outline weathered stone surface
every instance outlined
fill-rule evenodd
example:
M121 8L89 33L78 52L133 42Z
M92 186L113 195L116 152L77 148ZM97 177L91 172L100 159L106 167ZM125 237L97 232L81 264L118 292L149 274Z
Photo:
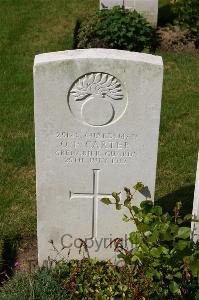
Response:
M198 155L198 161L196 175L195 190L194 195L193 208L193 212L192 212L194 219L195 217L198 221L199 219L199 152ZM192 236L194 240L195 241L199 240L199 222L192 222Z
M113 191L120 192L124 186L132 187L137 181L142 181L150 190L152 200L154 196L160 113L162 89L163 66L161 57L151 55L118 50L102 49L90 49L88 50L77 50L43 54L36 56L34 68L35 124L36 136L36 165L37 187L38 233L39 263L42 264L48 257L55 258L57 253L53 249L52 241L57 249L65 248L62 254L66 256L70 248L70 258L80 258L78 246L81 242L77 239L87 239L90 256L102 259L114 257L113 247L106 249L111 240L118 237L125 238L125 234L133 229L132 225L121 221L124 211L116 211L112 205L106 206L100 202L100 198L110 196ZM143 195L139 194L136 201L146 199Z
M126 7L125 8L134 10L134 9L145 16L153 26L157 26L158 12L158 0L100 0L100 9L107 7L107 8L111 8L118 5L120 6L124 5Z

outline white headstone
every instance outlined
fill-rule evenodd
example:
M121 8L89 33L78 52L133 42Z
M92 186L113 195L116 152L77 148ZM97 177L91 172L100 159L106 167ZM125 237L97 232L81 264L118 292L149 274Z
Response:
M158 12L158 0L100 0L100 9L107 8L111 8L115 6L120 6L124 5L124 6L126 9L135 10L140 13L144 15L152 25L156 27L157 26Z
M192 214L195 219L199 220L199 152L198 155L198 161L196 175L195 191L194 193L193 210ZM195 241L199 240L199 222L192 222L192 236L194 241Z
M40 264L49 257L53 258L57 255L48 241L52 241L59 251L65 245L64 256L70 251L70 258L81 258L78 247L81 239L87 239L90 256L105 259L114 256L113 248L105 249L113 238L125 238L125 234L132 230L132 224L122 222L123 211L116 211L114 207L104 205L100 200L103 196L110 197L112 192L120 192L124 186L131 187L140 180L150 189L152 200L154 195L161 101L163 72L162 57L119 50L103 49L89 49L87 50L75 50L37 55L35 59L34 72L35 117L36 137L36 159L39 261ZM146 199L140 194L137 198L141 200Z

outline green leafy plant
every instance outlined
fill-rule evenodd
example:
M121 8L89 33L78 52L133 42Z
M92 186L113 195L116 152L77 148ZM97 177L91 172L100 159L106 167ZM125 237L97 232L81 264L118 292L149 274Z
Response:
M112 205L118 210L124 208L127 212L123 217L123 222L131 222L135 224L137 229L130 233L129 237L132 247L128 249L124 247L122 241L118 238L112 241L109 245L114 244L116 251L123 264L115 265L108 261L101 261L85 258L79 261L75 260L68 261L64 260L58 261L50 261L49 267L44 267L32 274L19 275L13 280L0 290L0 299L5 300L29 299L31 300L38 299L42 300L51 299L85 299L107 300L120 299L143 300L163 300L167 299L176 300L199 300L199 245L190 239L190 228L189 224L192 219L191 215L181 216L182 203L177 203L173 210L173 214L165 213L160 206L155 205L149 200L142 201L139 206L134 205L135 195L139 192L144 195L149 195L148 189L139 181L134 187L133 192L128 188L124 188L125 195L124 200L121 193L112 193L112 198L104 198L100 200L106 205Z
M144 17L137 12L128 10L118 6L111 9L104 9L98 12L97 13L81 23L77 35L77 48L110 48L133 51L151 51L155 49L157 41L157 37L154 29L147 21Z
M175 21L179 24L183 26L192 28L194 31L194 28L199 26L199 1L197 0L176 0L178 1L174 1L173 5L172 5L175 18Z
M174 16L174 23L178 25L183 29L189 29L191 35L196 38L196 42L198 40L199 42L199 1L197 0L177 0L173 2L172 8Z
M134 283L134 278L132 274L131 266L126 265L122 266L114 265L106 261L100 261L88 259L84 259L79 261L73 260L56 262L53 268L44 267L31 274L19 274L1 289L0 290L0 300L25 300L27 299L32 300L38 299L43 300L65 299L70 300L80 299L83 300L102 300L125 299L144 300L148 293L147 290L150 286L150 282L140 276L138 283Z
M116 245L115 250L119 252L119 257L123 259L127 265L133 265L133 276L139 280L140 274L145 274L146 278L152 282L152 285L148 295L150 299L165 299L168 297L176 299L199 299L199 293L198 289L199 279L199 247L190 238L190 227L186 223L191 221L192 215L181 216L181 202L177 203L173 211L173 215L164 212L160 206L153 205L152 201L147 200L140 203L140 207L135 206L133 203L135 192L139 191L142 192L146 188L142 183L138 183L134 188L134 194L129 189L125 187L126 197L123 201L119 193L112 193L114 200L113 202L108 198L104 198L100 201L107 205L115 205L116 210L120 210L124 206L129 212L129 216L125 215L123 219L126 222L132 222L136 225L137 231L130 233L129 239L133 247L131 250L124 249L116 239Z
M56 266L53 271L54 277L58 279L62 284L65 291L68 295L72 295L72 299L114 299L114 297L121 299L129 299L131 293L128 287L128 276L124 276L128 268L127 266L119 267L117 266L105 261L100 261L89 259L84 259L80 261L71 261L66 264L65 262L59 263Z

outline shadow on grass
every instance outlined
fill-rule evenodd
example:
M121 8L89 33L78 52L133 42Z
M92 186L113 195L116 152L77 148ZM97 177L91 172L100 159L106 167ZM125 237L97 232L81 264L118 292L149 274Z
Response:
M9 238L4 238L2 242L2 246L3 248L1 254L2 258L1 256L2 263L0 275L0 286L9 278L13 275L14 267L15 263L17 246L18 246L20 239L21 238L17 237L13 239Z
M156 201L156 204L161 206L165 212L166 211L172 213L174 207L177 202L182 202L182 214L184 215L192 213L193 202L194 194L194 185L192 185L190 186L184 187L165 196L161 198Z
M168 5L165 5L159 8L158 15L158 26L164 26L168 24L172 24L174 20L174 14L172 10L172 6L170 4L166 4Z
M81 24L82 21L78 19L77 19L73 33L73 42L72 49L77 49L78 44L79 42L78 35Z

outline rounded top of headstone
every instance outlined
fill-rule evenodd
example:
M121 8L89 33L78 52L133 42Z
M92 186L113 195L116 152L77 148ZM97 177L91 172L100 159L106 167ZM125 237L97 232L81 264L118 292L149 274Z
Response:
M163 65L162 57L154 55L142 53L134 52L123 50L112 49L96 48L92 48L90 49L84 49L70 50L55 52L40 54L35 56L34 66L41 64L52 62L56 62L65 60L80 59L96 59L98 58L103 60L107 59L124 60L147 63L154 65L158 65L162 67Z

